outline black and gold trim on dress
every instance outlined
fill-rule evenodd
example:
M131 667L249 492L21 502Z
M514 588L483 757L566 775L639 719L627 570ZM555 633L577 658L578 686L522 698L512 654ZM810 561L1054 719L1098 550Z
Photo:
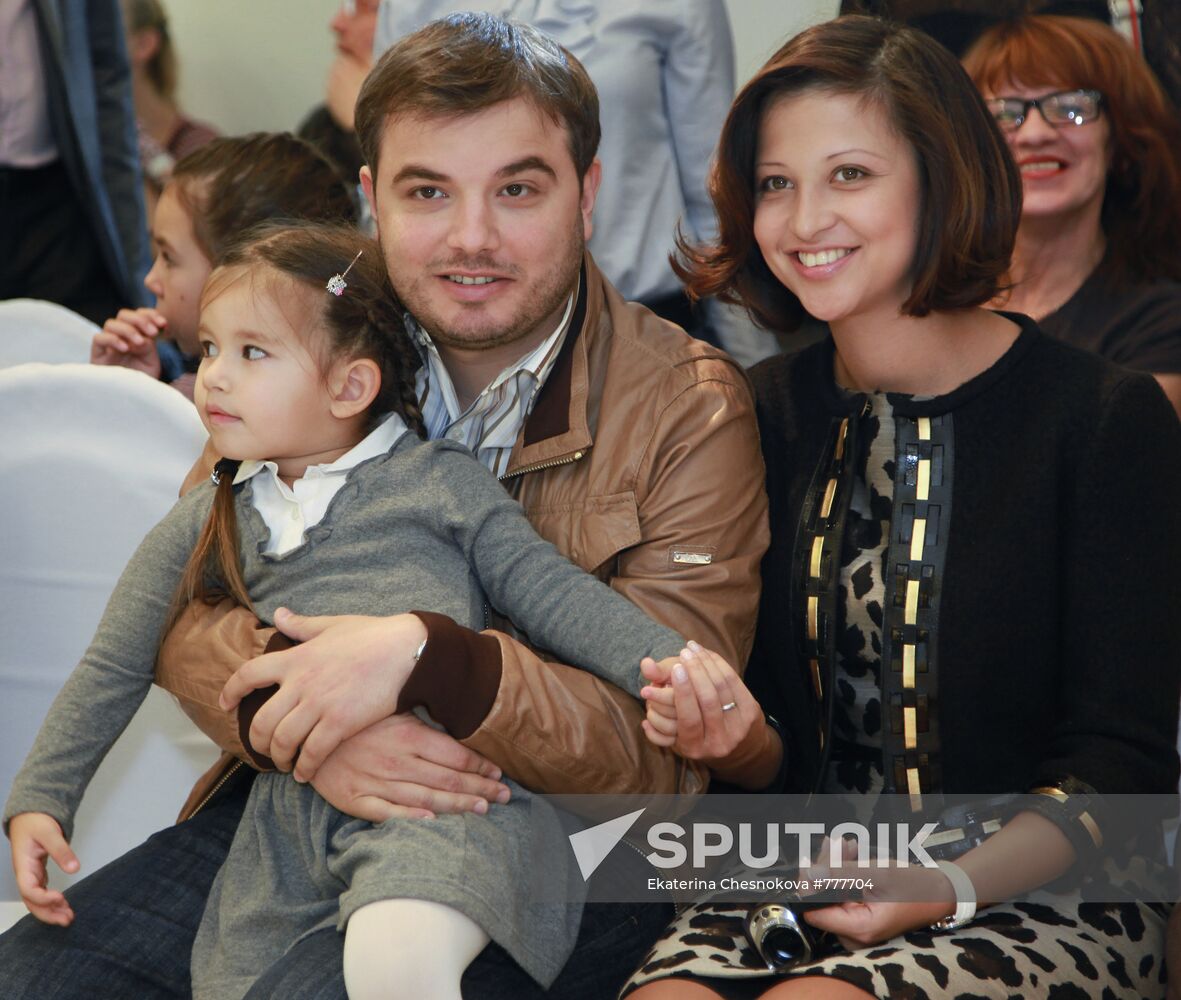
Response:
M886 592L882 634L883 649L882 698L884 713L889 722L883 733L883 759L888 791L907 793L913 811L923 808L922 795L942 788L938 718L935 709L938 690L938 631L941 588L951 516L953 436L952 416L895 418L896 462L893 503L887 559Z
M883 765L886 791L906 793L915 812L923 807L923 794L941 790L939 731L936 713L939 609L951 512L953 427L951 415L914 418L895 416L895 468L893 501L886 564L882 648L882 703L886 724L883 733ZM862 426L873 407L867 398L859 413L841 419L818 467L803 513L803 528L797 551L804 619L802 655L810 676L812 694L821 707L818 737L823 758L826 732L832 725L836 635L840 626L839 589L840 559Z
M822 707L817 734L822 757L826 748L826 733L831 726L832 702L829 697L834 667L840 566L839 553L844 532L856 463L847 461L848 455L856 453L856 431L859 423L856 417L846 417L834 426L835 431L824 452L829 458L821 461L803 509L802 530L797 560L804 619L802 658L809 671L812 695ZM870 409L868 401L862 415Z

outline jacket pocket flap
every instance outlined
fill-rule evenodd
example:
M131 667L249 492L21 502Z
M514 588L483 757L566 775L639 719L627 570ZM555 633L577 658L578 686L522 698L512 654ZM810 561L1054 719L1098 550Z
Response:
M528 517L539 534L551 542L575 564L601 578L610 574L615 558L619 553L641 541L639 514L634 492L628 491L612 495L591 497L576 507L549 508L527 511Z

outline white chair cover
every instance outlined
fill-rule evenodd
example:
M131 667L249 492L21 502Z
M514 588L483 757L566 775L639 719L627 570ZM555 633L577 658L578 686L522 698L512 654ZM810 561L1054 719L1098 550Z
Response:
M194 407L176 391L140 373L124 369L74 364L30 364L0 370L0 515L0 796L5 797L55 694L88 645L113 585L141 538L174 504L180 482L201 451L206 435ZM142 841L148 834L172 823L191 785L217 754L165 692L155 689L98 771L80 811L73 845L82 863L81 877ZM19 900L8 862L0 864L0 900ZM63 886L71 882L51 864L52 884Z
M89 361L92 338L101 329L84 317L57 303L34 299L13 299L0 301L0 368L32 362L85 364Z

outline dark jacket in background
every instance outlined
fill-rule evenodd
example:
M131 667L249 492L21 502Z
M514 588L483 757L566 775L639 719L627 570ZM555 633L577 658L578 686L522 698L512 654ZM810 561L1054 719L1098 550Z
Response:
M139 305L146 300L142 280L150 265L129 68L118 0L35 0L53 134L70 183L96 235L105 264L124 302Z

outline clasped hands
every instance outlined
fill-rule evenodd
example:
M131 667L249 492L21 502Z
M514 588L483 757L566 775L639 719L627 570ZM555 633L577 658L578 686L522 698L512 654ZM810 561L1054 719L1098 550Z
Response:
M678 658L657 662L648 657L641 662L641 673L648 683L640 692L648 707L642 726L648 740L659 747L671 747L679 756L707 764L716 777L750 790L762 790L772 783L784 752L777 735L766 723L763 710L735 669L719 655L691 640Z
M708 763L715 775L748 788L762 788L773 776L783 750L773 732L764 723L763 710L735 670L723 658L691 641L676 660L656 662L646 658L640 668L648 684L640 692L648 707L643 726L647 738L656 745L672 748L678 755ZM871 870L875 887L864 892L863 898L805 912L804 919L818 929L835 934L847 950L875 945L905 931L926 927L955 910L955 895L942 871L915 867ZM844 873L864 878L865 869L834 867L816 868L816 874L838 877ZM851 844L842 848L846 864L854 858Z

